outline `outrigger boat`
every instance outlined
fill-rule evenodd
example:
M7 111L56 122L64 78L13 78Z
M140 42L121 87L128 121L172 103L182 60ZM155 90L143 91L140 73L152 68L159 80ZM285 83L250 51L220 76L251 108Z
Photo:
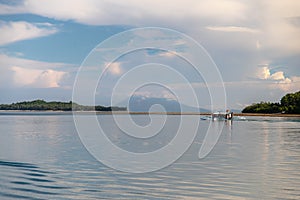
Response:
M231 112L228 110L225 111L227 112L222 112L220 111L213 113L209 116L204 116L199 119L204 120L233 120L233 112Z
M233 118L233 112L231 112L228 110L225 111L227 112L219 112L221 111L213 113L212 114L211 116L212 120L232 120Z

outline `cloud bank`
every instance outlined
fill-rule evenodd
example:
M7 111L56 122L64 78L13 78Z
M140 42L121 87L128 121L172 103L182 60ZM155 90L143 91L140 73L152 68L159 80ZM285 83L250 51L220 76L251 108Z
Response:
M33 24L35 23L29 23L25 21L18 21L14 22L12 21L8 22L0 21L0 31L1 35L0 40L0 45L7 45L7 44L23 40L25 40L51 35L57 33L58 30L51 24L47 23L39 23Z
M58 0L46 0L42 1L32 0L25 0L17 6L12 6L3 4L0 6L1 14L14 14L27 13L39 15L60 20L73 20L79 23L94 25L115 24L121 24L142 25L146 23L157 22L169 21L184 20L183 15L188 20L194 18L199 19L199 17L212 18L219 18L223 21L230 21L238 19L245 18L244 13L246 8L244 4L235 0L221 0L199 1L190 0L182 1L166 0L163 2L156 0L146 0L142 1L138 0L116 1L80 0L66 0L62 1Z
M4 4L0 4L0 14L33 14L64 21L72 20L78 23L90 25L112 25L151 26L163 26L173 28L185 32L194 36L198 34L203 30L214 31L248 33L258 33L257 40L260 44L261 48L269 50L275 49L281 53L292 53L296 51L299 53L300 47L299 34L300 36L299 23L293 23L300 20L299 15L300 2L292 0L281 1L279 0L271 1L267 0L257 1L219 0L212 0L208 1L202 0L197 1L193 0L179 1L181 0L166 0L163 2L156 0L147 0L109 1L87 0L45 0L41 1L33 0L25 0L14 6ZM22 24L33 29L30 25ZM47 32L38 33L41 34L47 34Z

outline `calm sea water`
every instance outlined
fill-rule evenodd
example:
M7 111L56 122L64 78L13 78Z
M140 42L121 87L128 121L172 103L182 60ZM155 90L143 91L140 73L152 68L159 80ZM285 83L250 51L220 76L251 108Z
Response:
M201 121L199 131L194 142L188 151L178 160L174 164L155 172L136 174L125 173L111 169L100 163L90 155L82 144L76 131L72 116L55 114L32 114L16 113L12 115L1 113L0 121L0 199L300 199L300 118L286 118L248 117L246 121L220 122L213 122L211 127L219 127L220 123L224 123L222 134L213 150L206 158L199 160L198 153L204 136L203 132L209 125L210 121ZM143 152L143 147L146 143L140 144L136 141L125 141L120 130L116 128L110 115L99 115L98 119L111 131L109 137L123 148L130 148L138 152ZM168 125L163 131L159 145L149 145L153 148L159 147L169 140L178 124L179 116L168 116ZM138 124L148 124L149 118L145 115L133 116Z

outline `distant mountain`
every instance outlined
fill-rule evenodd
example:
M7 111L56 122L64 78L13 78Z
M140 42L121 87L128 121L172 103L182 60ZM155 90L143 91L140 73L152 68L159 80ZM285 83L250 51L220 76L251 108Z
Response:
M132 112L148 112L153 105L158 104L164 107L165 111L168 112L210 112L209 110L201 108L198 108L182 104L181 104L177 101L172 99L162 98L149 97L139 96L132 96L129 101L128 110ZM151 111L154 112L158 112L163 111L157 107L153 106Z

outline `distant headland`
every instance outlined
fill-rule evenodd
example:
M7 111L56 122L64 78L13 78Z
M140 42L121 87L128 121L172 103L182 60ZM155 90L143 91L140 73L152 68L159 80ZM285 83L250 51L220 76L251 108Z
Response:
M67 102L63 102L55 101L47 102L43 100L37 99L39 100L27 101L20 102L9 104L0 104L0 110L12 110L27 111L31 110L32 111L72 111L120 111L125 111L128 109L125 107L111 106L105 107L107 106L99 106L101 105L92 106L80 105L76 103L71 101Z
M245 107L242 111L242 113L253 113L272 114L276 113L295 114L300 114L300 91L296 92L287 94L281 98L280 102L273 103L271 102L265 102L255 103L249 106Z

